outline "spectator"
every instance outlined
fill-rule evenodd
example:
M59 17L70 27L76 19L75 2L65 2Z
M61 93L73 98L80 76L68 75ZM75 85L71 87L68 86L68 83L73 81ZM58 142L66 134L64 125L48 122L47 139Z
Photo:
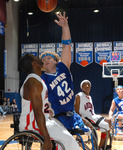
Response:
M7 101L7 113L11 113L12 112L12 108L10 104L10 98L8 98Z
M0 113L2 113L2 115L5 115L6 113L2 108L0 105Z
M7 111L7 100L5 96L3 102L3 107L4 111Z
M16 100L14 98L13 100L10 104L12 108L12 112L14 113L17 112L17 107Z

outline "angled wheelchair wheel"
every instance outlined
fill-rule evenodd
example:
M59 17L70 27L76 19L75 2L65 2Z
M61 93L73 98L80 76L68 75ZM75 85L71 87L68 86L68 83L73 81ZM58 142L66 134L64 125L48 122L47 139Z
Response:
M93 131L91 135L78 135L80 134L76 135L76 140L80 147L84 150L98 150L98 146L97 139L93 133Z
M42 136L38 134L31 131L22 131L24 132L20 132L13 135L4 142L1 148L1 150L41 150L42 148L42 147L44 140ZM60 150L65 150L64 146L63 145L63 144L58 141L53 141L54 144L52 145L54 145L53 150L55 150L59 147L62 149Z

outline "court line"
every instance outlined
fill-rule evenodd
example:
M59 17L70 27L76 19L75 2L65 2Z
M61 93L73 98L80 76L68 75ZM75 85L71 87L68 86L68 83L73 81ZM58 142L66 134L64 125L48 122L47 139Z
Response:
M10 123L14 123L10 121L11 122L4 122L0 123L1 124Z

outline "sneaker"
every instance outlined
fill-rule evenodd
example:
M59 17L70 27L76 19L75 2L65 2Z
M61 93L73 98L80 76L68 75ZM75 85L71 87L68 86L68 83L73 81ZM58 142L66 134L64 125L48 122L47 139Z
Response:
M4 115L8 112L4 112L3 115Z

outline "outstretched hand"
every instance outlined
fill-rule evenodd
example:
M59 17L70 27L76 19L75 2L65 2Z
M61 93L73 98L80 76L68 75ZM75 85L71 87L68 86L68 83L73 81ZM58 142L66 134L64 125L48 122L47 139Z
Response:
M69 17L65 17L65 12L63 12L63 16L60 11L55 13L59 20L55 20L53 21L59 25L59 26L63 27L67 25L68 25L68 20L67 22L68 18Z

